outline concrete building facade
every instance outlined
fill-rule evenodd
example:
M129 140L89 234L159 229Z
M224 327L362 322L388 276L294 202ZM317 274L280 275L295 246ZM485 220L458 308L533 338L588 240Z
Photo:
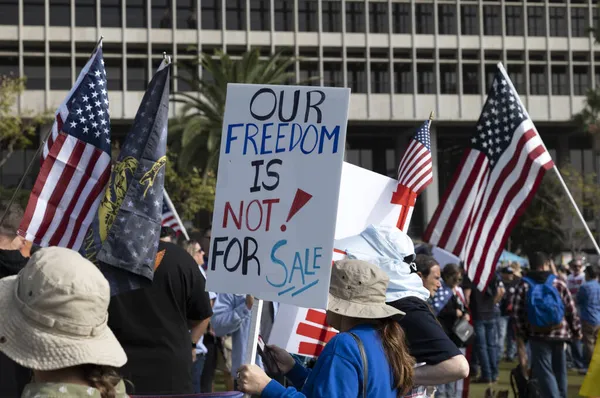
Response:
M125 134L141 100L146 84L165 51L177 61L194 58L190 45L208 53L220 49L235 56L256 46L265 55L283 50L300 58L294 67L297 82L317 78L311 84L352 88L347 160L392 177L409 136L434 111L436 117L431 131L435 181L421 197L413 220L413 233L419 235L431 216L451 176L479 116L496 63L502 61L551 153L561 161L568 159L583 173L596 170L591 136L579 133L569 119L583 107L585 93L600 77L600 53L587 29L598 24L600 9L590 0L544 0L534 1L484 0L177 0L0 0L0 73L28 76L27 89L18 102L20 109L52 110L61 102L93 48L99 36L103 34L113 135ZM34 150L16 153L0 174L0 185L15 186ZM189 90L184 81L173 79L173 90Z

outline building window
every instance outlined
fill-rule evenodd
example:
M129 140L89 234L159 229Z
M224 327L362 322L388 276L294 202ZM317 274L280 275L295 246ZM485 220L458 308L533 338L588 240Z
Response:
M567 70L567 66L563 65L552 65L551 69L552 91L552 95L569 95L569 83Z
M573 37L585 37L589 35L588 30L589 26L588 17L588 12L587 8L571 7L571 33Z
M200 4L201 4L201 28L204 30L217 30L221 29L221 23L222 19L221 14L221 0L202 0Z
M0 58L0 76L6 76L17 77L19 73L18 62L18 58L15 56L4 56Z
M300 71L299 80L299 84L306 85L315 86L319 85L319 77L318 64L314 62L301 62L299 66ZM328 82L325 82L325 85L329 86Z
M246 0L226 0L226 28L229 30L245 30L246 28L245 6Z
M502 36L501 18L499 18L501 15L501 10L500 6L489 6L487 5L483 7L484 21L484 34L490 36Z
M567 28L566 17L567 19L566 7L549 7L549 16L550 22L549 26L550 32L550 36L557 37L564 37L568 36L567 32Z
M24 57L24 74L26 78L26 86L27 90L45 90L45 59L42 57Z
M588 89L590 88L589 69L587 65L574 65L573 68L573 81L574 95L581 96L586 95Z
M0 8L3 12L0 12L0 25L15 25L16 21L18 21L18 0L0 0ZM41 0L42 8L42 19L44 14L43 9L44 2ZM27 0L24 0L25 5L27 2Z
M509 36L523 36L524 34L523 6L505 6L506 19L506 34Z
M43 26L45 23L45 13L44 0L23 0L23 8L28 11L23 13L23 19L24 25L37 26ZM11 12L10 6L4 2L0 2L0 9L3 9L0 13L0 24L5 24L14 25L18 19L18 15L14 14L14 20L4 19L9 16L5 12ZM18 7L14 7L17 12ZM15 1L15 6L18 3Z
M485 64L484 70L486 79L486 88L489 93L489 90L492 86L492 84L496 75L497 69L497 68L496 64Z
M392 20L393 32L401 34L407 34L411 33L411 3L392 3Z
M323 29L324 32L341 32L342 28L341 23L342 23L341 12L341 2L335 0L331 1L324 1L322 4L322 9L323 13L322 17Z
M457 32L456 7L455 5L447 4L439 4L438 7L438 29L439 34L455 35Z
M293 0L280 0L275 2L275 31L294 31L294 4Z
M527 8L528 36L546 36L545 18L544 7L540 6L528 6Z
M352 93L367 93L367 86L365 68L365 64L361 62L362 63L348 63L348 83L351 89Z
M509 64L507 67L507 72L517 92L522 94L526 94L526 85L525 80L524 65L520 64Z
M457 74L457 64L451 64L441 63L440 66L440 89L442 94L457 94L458 79Z
M50 90L69 90L71 87L71 62L70 58L50 58Z
M109 92L109 96L111 91L123 91L123 67L121 58L105 58L105 68L107 77L107 88ZM87 59L84 61L87 62Z
M176 25L178 29L198 29L197 17L196 0L177 0L176 4L177 6L177 11L176 16L177 20ZM127 5L130 1L128 0Z
M542 65L530 65L530 71L529 75L530 81L530 95L548 95L547 84L546 66Z
M415 18L416 28L416 34L434 34L434 11L433 4L426 4L419 3L415 4L416 12Z
M479 6L473 5L461 5L461 31L463 35L479 35L478 7Z
M434 69L435 65L431 63L427 63L425 64L417 64L417 92L420 94L436 94L436 87L435 74Z
M306 32L318 30L318 19L317 15L318 11L318 2L314 0L298 0L298 17L299 31L306 31Z
M385 63L371 63L371 92L378 94L390 94L389 68L389 64Z
M96 27L96 0L77 0L75 3L75 22L76 26L89 27ZM29 12L29 10L26 11Z
M126 5L126 26L132 28L147 28L147 0L127 0Z
M462 64L463 88L463 94L481 94L480 85L480 66L476 64Z
M338 62L325 62L323 66L324 68L324 74L323 78L325 86L340 87L344 87L344 80L342 68L342 63ZM318 79L316 83L318 85Z
M369 28L371 33L388 33L389 30L388 25L388 15L389 15L387 7L388 6L387 2L369 2Z
M49 0L50 26L71 26L71 19L70 0Z
M414 90L413 81L412 64L408 63L394 63L394 92L401 94L412 94Z
M148 81L148 76L147 59L127 59L127 89L130 91L145 91Z
M151 5L152 28L169 29L172 27L172 0L151 0L152 7Z
M101 10L101 25L104 27L121 27L122 23L121 0L100 0Z
M191 62L187 61L180 62L177 68L177 90L181 92L188 92L193 91L198 87L193 87L189 82L193 82L194 78L197 74L198 67Z
M346 28L347 32L354 32L361 33L365 32L365 13L364 2L348 1L346 3Z
M251 13L250 17L251 21L251 29L258 31L266 31L270 30L270 0L251 0L250 5L251 9Z

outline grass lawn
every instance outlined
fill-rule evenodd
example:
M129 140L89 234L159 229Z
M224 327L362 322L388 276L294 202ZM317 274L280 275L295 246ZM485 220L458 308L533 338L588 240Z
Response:
M503 361L500 365L500 374L498 383L492 388L496 391L508 390L510 393L509 397L514 397L510 383L510 370L516 366L516 363L508 363ZM568 376L568 398L578 398L580 397L578 393L584 379L584 376L580 376L575 372L569 371ZM483 398L485 395L485 391L488 386L483 384L470 384L470 397L475 398Z
M503 361L500 365L500 375L498 383L492 388L496 391L508 390L510 392L509 396L514 397L510 383L509 377L511 369L515 367L517 363L508 363ZM574 372L570 371L568 375L568 381L569 385L568 390L568 398L578 398L580 397L578 393L583 382L584 376L581 376ZM485 391L488 386L483 384L470 384L470 398L483 398L485 395ZM215 391L225 391L222 372L217 371L215 377Z

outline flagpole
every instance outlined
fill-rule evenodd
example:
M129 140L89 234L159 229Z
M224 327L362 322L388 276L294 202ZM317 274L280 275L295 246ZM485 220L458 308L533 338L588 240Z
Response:
M11 207L14 202L19 191L21 189L25 179L31 170L33 164L39 156L41 151L45 145L52 131L52 127L46 132L43 140L29 163L17 186L0 220L0 226L2 226L9 212ZM100 36L90 56L94 54L94 53L101 44L104 36Z
M177 212L169 196L166 191L167 190L163 190L164 197L173 213L182 230L182 232L187 240L189 241L189 237L185 228Z
M573 207L577 215L581 221L587 234L592 242L597 253L600 255L600 248L589 227L586 221L580 211L577 204L572 195L561 174L556 165L554 164L553 169ZM529 117L528 113L520 98L519 94L516 90L504 67L500 61L497 66L501 71L512 90L515 94L517 102L521 107L525 115ZM540 140L544 146L543 140Z
M430 128L432 123L432 121L434 117L434 113L433 109L430 113L429 119L429 123L428 127Z

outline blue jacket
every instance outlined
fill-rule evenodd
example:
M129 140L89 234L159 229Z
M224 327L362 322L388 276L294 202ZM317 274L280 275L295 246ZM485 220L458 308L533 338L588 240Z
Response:
M333 398L353 398L362 396L363 382L363 364L357 342L347 333L340 333L331 339L320 355L312 371L303 367L298 362L286 376L293 383L296 388L292 387L285 388L273 379L263 391L261 397L272 398L299 398L303 397L316 398L324 397ZM368 369L367 396L381 398L397 398L397 389L392 389L393 375L385 354L378 332L373 325L364 324L351 329L362 341L367 355Z
M576 297L577 306L580 311L580 316L581 320L595 326L600 324L600 283L596 280L591 280L583 284L579 290Z

